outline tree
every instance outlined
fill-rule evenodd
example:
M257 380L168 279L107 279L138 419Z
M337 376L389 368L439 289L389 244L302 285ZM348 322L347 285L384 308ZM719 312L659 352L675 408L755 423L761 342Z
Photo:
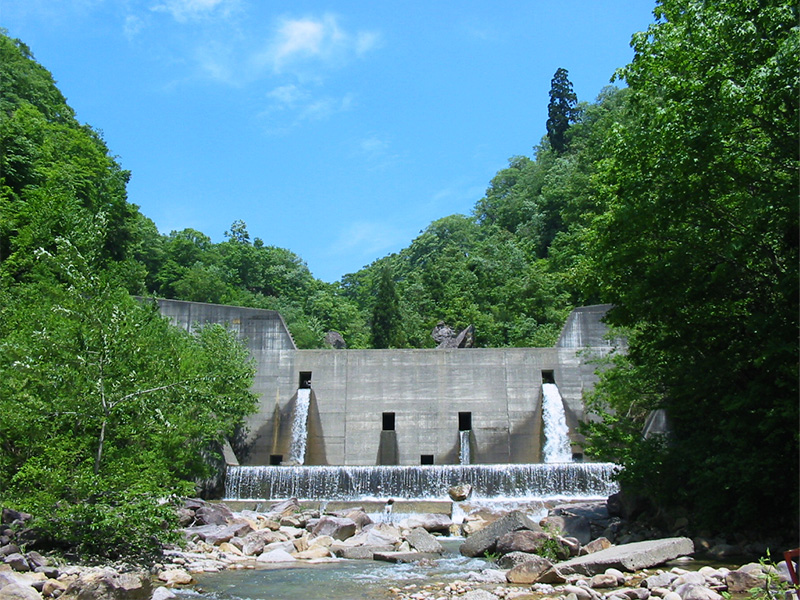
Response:
M550 100L548 105L547 136L553 150L558 154L563 153L567 147L566 133L570 126L576 119L577 96L575 94L566 69L558 68L551 82L551 88L549 94Z
M388 348L399 347L403 344L399 303L399 299L391 272L388 268L383 268L378 281L374 306L372 313L371 332L373 348Z
M630 328L630 347L626 377L616 377L615 384L601 387L612 404L633 390L649 390L640 400L642 409L666 409L673 428L660 460L659 474L649 476L651 452L646 444L624 458L628 481L658 483L639 489L665 508L677 505L687 508L696 524L720 531L747 531L757 511L759 533L797 531L799 474L789 462L798 457L798 170L798 63L800 52L797 3L775 0L761 2L662 0L656 8L657 23L633 38L634 61L619 73L630 86L630 125L614 130L599 180L607 209L593 220L585 271L596 278L588 291L615 305L608 318L612 324ZM625 408L615 418L625 418Z
M60 281L46 279L10 286L0 292L0 454L0 467L5 475L0 483L0 499L36 515L36 526L53 544L84 553L110 556L156 554L174 519L167 506L160 508L160 501L176 493L193 493L195 479L211 474L203 455L233 434L256 403L250 388L254 371L245 348L224 327L207 327L193 334L171 326L153 306L136 301L106 272L97 269L97 258L84 255L67 240L59 239L54 252L37 252L38 261L50 263L45 272L57 274ZM134 540L120 532L133 529L138 531Z

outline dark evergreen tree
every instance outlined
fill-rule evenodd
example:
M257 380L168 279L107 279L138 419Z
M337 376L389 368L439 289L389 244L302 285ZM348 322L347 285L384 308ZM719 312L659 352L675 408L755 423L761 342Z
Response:
M563 153L567 147L566 133L572 123L575 122L577 101L577 97L573 90L573 86L568 77L568 70L559 67L551 81L550 100L548 105L547 136L551 146L557 154Z
M388 348L402 346L401 316L399 306L399 298L391 271L387 268L383 268L378 281L375 305L373 309L371 326L372 344L374 348Z

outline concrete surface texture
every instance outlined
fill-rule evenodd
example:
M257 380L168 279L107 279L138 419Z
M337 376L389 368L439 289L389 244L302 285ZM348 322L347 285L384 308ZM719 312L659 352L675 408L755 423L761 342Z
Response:
M298 388L311 384L312 392L307 424L308 434L304 465L459 464L460 428L469 428L471 464L540 463L543 443L542 422L542 382L556 382L563 399L574 455L582 454L581 437L575 429L586 417L582 393L596 382L592 358L610 351L613 343L605 339L606 327L600 320L609 306L582 307L572 312L554 348L471 348L364 350L298 350L280 314L274 311L158 299L160 311L178 325L188 329L207 323L221 323L235 331L247 346L257 363L254 391L261 398L258 411L248 420L250 452L242 464L258 465L279 464L289 459L292 423Z

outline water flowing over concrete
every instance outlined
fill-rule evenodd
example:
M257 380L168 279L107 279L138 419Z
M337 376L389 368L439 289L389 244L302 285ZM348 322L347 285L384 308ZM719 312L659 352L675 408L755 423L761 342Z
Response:
M305 460L308 431L307 425L310 402L311 388L298 388L291 433L290 456L290 461L292 464L303 465Z
M545 463L567 463L572 462L572 456L570 442L563 401L557 386L551 383L544 383L542 387L543 395L543 414L545 441L543 452L543 459Z
M619 490L612 478L615 465L608 463L571 463L563 464L394 466L305 466L301 467L241 466L228 468L225 495L227 500L269 500L295 497L304 500L423 499L448 499L448 488L460 484L473 485L473 498L486 499L589 498L605 497Z
M460 444L459 459L460 465L470 465L470 430L464 430L459 432L460 438Z

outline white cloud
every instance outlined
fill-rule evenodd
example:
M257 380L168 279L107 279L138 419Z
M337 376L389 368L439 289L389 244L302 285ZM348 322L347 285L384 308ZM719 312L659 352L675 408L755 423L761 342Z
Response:
M339 64L345 62L353 55L360 56L379 45L381 36L375 32L362 31L354 33L347 32L339 24L338 18L330 13L318 18L310 17L295 19L284 18L279 21L266 47L255 59L257 64L270 68L277 73L292 70L302 64L313 63Z
M287 84L274 89L267 94L267 97L274 101L273 107L278 108L292 108L302 101L306 100L309 96L307 91L300 89L296 84Z
M152 10L158 12L166 12L172 15L175 20L179 22L184 22L195 19L208 17L213 15L228 16L236 3L236 0L165 0L161 3L153 6Z
M361 257L373 257L393 251L407 239L408 233L388 224L365 221L357 221L350 224L331 245L331 249L334 254L352 254L355 250Z

